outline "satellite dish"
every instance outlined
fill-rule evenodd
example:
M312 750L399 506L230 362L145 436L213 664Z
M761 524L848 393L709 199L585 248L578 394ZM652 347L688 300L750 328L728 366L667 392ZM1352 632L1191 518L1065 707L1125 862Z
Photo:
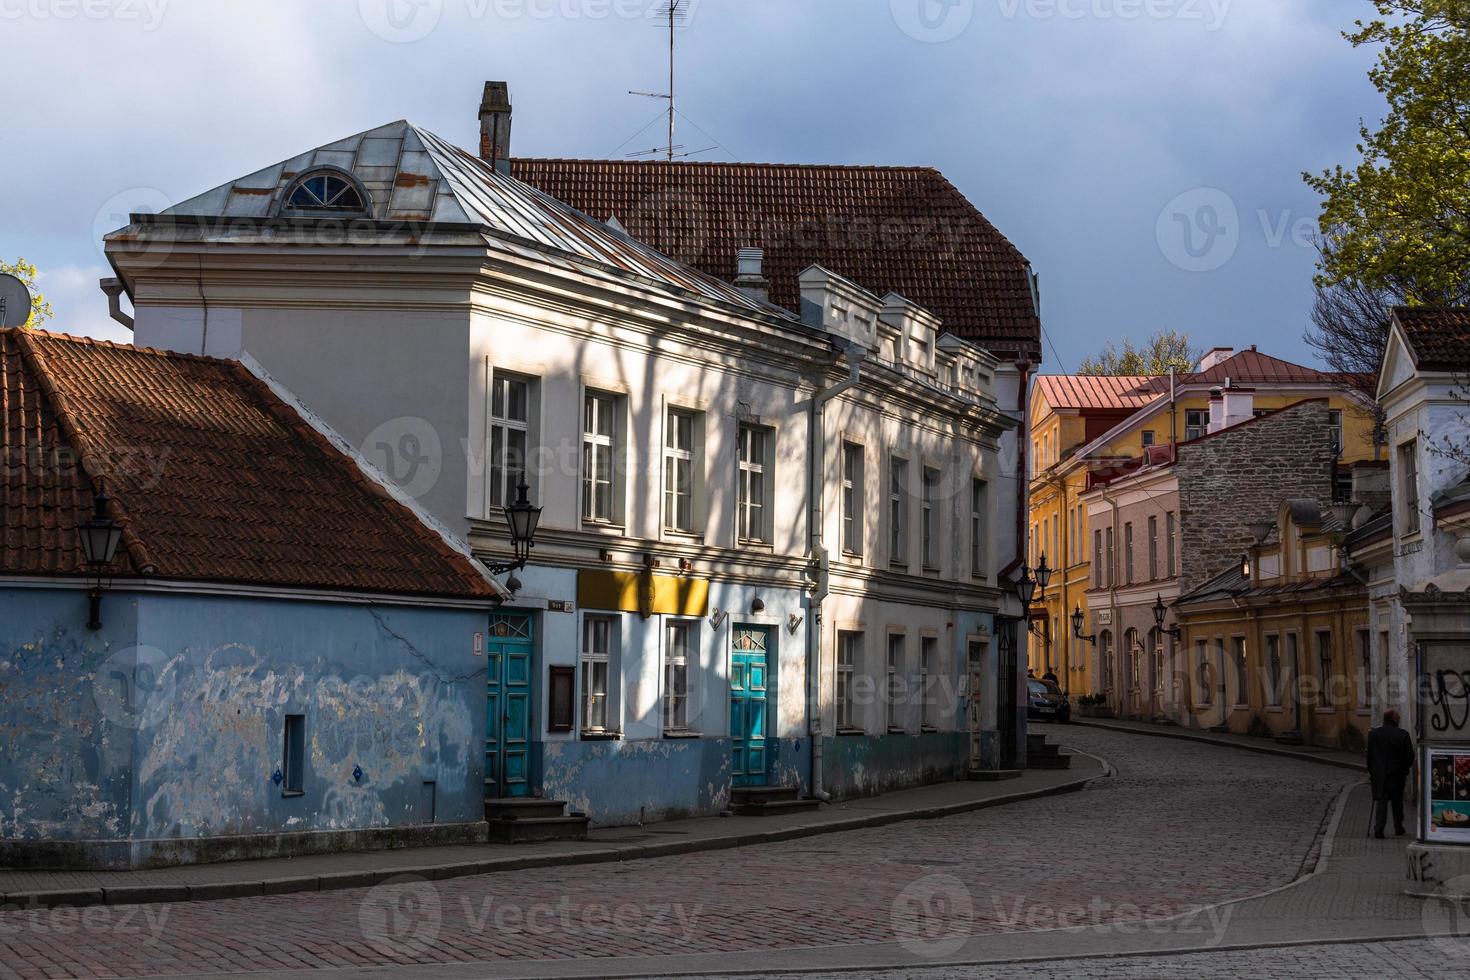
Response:
M22 327L29 319L32 311L32 300L29 290L22 281L13 275L0 273L0 328Z

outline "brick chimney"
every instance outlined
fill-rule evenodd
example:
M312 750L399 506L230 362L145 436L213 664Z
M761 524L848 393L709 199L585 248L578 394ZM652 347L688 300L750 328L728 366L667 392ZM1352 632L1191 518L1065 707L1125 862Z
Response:
M480 156L502 173L510 173L510 145L512 108L508 96L508 84L503 81L487 81L479 112L481 133L480 146Z

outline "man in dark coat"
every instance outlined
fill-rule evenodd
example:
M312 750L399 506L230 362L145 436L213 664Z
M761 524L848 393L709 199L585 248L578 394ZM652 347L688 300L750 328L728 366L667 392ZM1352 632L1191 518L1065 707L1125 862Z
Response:
M1396 835L1405 834L1403 802L1406 779L1413 770L1415 759L1413 741L1409 734L1399 727L1399 714L1391 709L1384 712L1383 724L1372 729L1368 738L1366 758L1375 803L1374 820L1374 837L1384 838L1389 806L1392 806Z

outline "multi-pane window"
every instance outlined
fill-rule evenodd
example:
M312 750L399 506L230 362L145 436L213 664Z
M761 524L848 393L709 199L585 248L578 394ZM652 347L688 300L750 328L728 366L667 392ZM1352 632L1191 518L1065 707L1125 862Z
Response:
M1126 522L1124 528L1125 582L1131 584L1134 580L1134 539L1133 526L1132 522Z
M890 461L889 515L890 563L897 566L906 566L908 562L907 495L907 461L894 456Z
M589 616L584 619L581 657L582 731L601 733L617 727L610 722L610 691L609 686L617 622L611 617Z
M1174 512L1167 512L1165 533L1166 537L1167 576L1171 578L1176 575L1176 520Z
M1329 427L1332 433L1334 455L1338 457L1342 455L1344 445L1343 426L1343 414L1341 410L1329 410Z
M851 443L844 443L842 453L842 548L846 554L861 555L863 546L862 533L862 524L864 457L863 446Z
M1210 667L1207 656L1206 640L1196 640L1197 673L1196 704L1205 705L1211 705L1213 698L1213 694L1210 673Z
M584 398L582 497L582 516L584 521L600 523L614 523L617 519L614 486L615 451L617 427L616 409L618 402L614 396L588 390Z
M837 634L837 651L835 685L836 724L839 729L854 729L855 725L855 700L854 684L863 636L861 632L842 631Z
M1302 673L1299 645L1299 635L1293 632L1285 634L1286 644L1285 661L1286 669L1290 671L1292 683L1299 686Z
M905 636L901 634L891 634L888 638L885 690L886 694L887 728L891 731L904 730L904 674Z
M739 447L738 470L738 536L744 542L766 542L770 540L767 516L767 482L766 475L767 445L771 434L767 429L741 424L738 433Z
M664 525L667 530L691 534L694 528L695 458L695 425L697 417L695 413L675 409L667 412L665 442L664 499Z
M1320 704L1324 707L1332 707L1334 703L1333 687L1335 671L1333 653L1333 634L1329 631L1318 631L1315 635L1318 655L1319 687Z
M503 507L515 501L516 490L525 472L529 431L530 382L526 379L510 375L497 374L492 378L489 467L489 499L492 507Z
M932 729L937 728L936 721L937 706L933 688L938 676L938 638L925 635L920 642L919 689L921 712L921 728Z
M1186 420L1185 441L1199 438L1206 434L1208 426L1208 414L1206 410L1186 409Z
M1103 537L1102 531L1099 529L1094 531L1093 552L1093 580L1094 588L1102 588L1105 583L1103 558L1104 560Z
M1155 445L1155 432L1152 430L1144 430L1141 434L1141 444L1145 447L1151 447Z
M1267 634L1265 639L1267 677L1270 688L1267 692L1267 702L1274 706L1280 706L1284 692L1282 688L1282 674L1283 668L1280 647L1280 637L1276 634Z
M692 665L697 663L695 643L696 626L693 622L680 621L668 624L666 631L663 709L663 727L666 732L684 732L689 730L691 677Z
M1236 683L1236 691L1235 704L1242 705L1249 703L1247 663L1246 660L1246 637L1237 635L1232 638L1232 658Z
M1401 510L1404 534L1414 534L1420 530L1419 485L1417 462L1417 440L1411 440L1398 447L1398 456L1400 467L1400 486L1402 490Z
M1116 585L1116 568L1115 537L1113 528L1109 527L1104 530L1106 547L1105 562L1106 581L1109 587Z
M1158 549L1158 516L1149 516L1148 521L1148 575L1150 580L1155 580L1159 578Z
M970 546L970 560L972 576L979 578L986 576L985 536L986 484L982 480L972 479L971 487Z
M1367 630L1359 630L1356 634L1359 662L1358 693L1358 705L1360 709L1371 710L1373 706L1375 674L1373 669L1371 635Z
M924 568L932 570L939 568L939 544L940 524L939 501L941 475L938 469L925 468L923 471L921 527L922 543L922 560Z

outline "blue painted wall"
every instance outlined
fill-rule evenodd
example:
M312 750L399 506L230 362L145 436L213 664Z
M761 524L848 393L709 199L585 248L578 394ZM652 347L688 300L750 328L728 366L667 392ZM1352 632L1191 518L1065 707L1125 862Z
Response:
M964 732L934 732L936 733L828 736L823 744L823 787L835 800L872 795L924 784L966 778L969 760L968 734Z
M85 631L85 595L68 590L0 589L0 730L17 749L0 759L0 841L131 839L130 863L188 859L170 840L329 832L479 822L483 817L484 659L473 656L473 633L485 629L482 611L226 597L114 592L104 598L104 632ZM303 794L289 797L271 778L282 764L284 722L287 714L305 715L306 759Z

